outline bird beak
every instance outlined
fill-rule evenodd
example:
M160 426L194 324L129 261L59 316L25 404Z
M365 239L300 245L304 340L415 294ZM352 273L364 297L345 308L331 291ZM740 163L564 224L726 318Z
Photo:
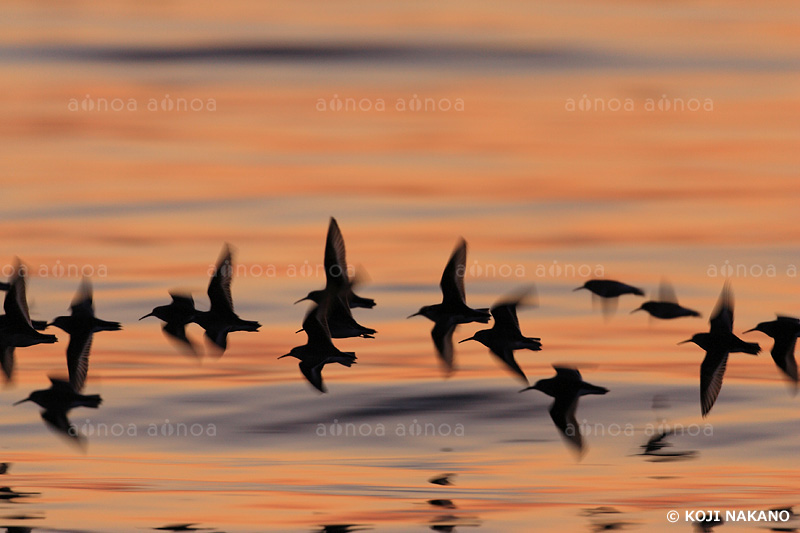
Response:
M754 328L747 330L742 333L747 333L755 331L758 331L757 328Z
M300 302L304 301L309 300L308 296L305 297L300 299L294 302L294 304L300 303Z
M138 320L143 320L145 318L152 316L154 316L152 312L145 315Z
M27 398L16 402L11 405L14 406L18 405L27 401L30 401L30 398Z
M535 386L529 386L529 387L522 389L519 391L517 392L526 392L524 391L535 389Z
M462 340L458 342L460 344L470 340L476 340L474 336L473 337L467 338Z
M573 289L573 292L583 289L586 289L584 288L586 287L583 286Z
M638 308L637 308L631 311L630 314L635 313L635 312L643 310L643 309L644 308L640 307Z
M687 339L689 340L685 340L677 343L679 345L692 342L692 339Z
M284 355L278 357L278 359L284 358L289 356L292 355L288 353Z
M305 330L302 328L300 329L295 332L296 334L301 332Z
M408 316L407 319L410 318L414 317L415 316L419 316L420 314L420 312L417 312L413 314Z

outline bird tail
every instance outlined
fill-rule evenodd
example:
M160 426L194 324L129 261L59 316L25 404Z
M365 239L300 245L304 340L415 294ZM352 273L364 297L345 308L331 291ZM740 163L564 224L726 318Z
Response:
M82 396L78 403L82 406L90 408L98 408L101 403L102 403L102 399L100 395L94 394L96 395L86 395Z

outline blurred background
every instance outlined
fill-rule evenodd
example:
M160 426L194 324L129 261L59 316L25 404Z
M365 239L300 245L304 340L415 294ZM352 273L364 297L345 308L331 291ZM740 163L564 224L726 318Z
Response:
M28 295L33 318L48 319L65 312L83 274L93 278L98 316L124 322L124 331L96 337L87 388L106 400L98 412L73 413L78 427L124 423L126 436L91 435L85 454L47 431L32 405L9 407L64 369L65 334L58 344L19 349L17 381L0 392L3 460L13 462L7 485L42 493L25 505L22 522L16 506L0 503L3 521L45 530L126 531L192 522L227 531L309 531L327 524L356 524L382 531L422 531L436 526L485 531L531 531L530 526L586 531L610 523L649 531L676 530L664 517L674 507L765 508L796 503L799 471L794 461L798 407L768 355L733 357L720 398L708 421L701 420L697 387L701 349L676 343L703 329L726 277L737 296L736 333L781 313L798 314L798 143L800 139L800 11L796 2L503 1L263 2L20 2L8 0L0 18L0 139L4 276L17 255L31 268ZM439 299L438 278L459 235L468 240L467 299L475 307L489 307L498 297L534 282L540 307L519 313L524 333L543 338L544 351L517 357L531 380L550 376L552 362L574 362L588 380L613 392L584 401L578 414L600 424L632 424L632 435L587 435L590 451L579 463L561 441L547 414L549 399L535 391L517 395L518 383L477 343L460 345L456 376L443 380L430 342L428 321L404 317ZM336 345L358 353L359 365L325 369L330 395L319 398L288 359L274 360L306 339L298 330L306 308L291 303L325 282L320 266L329 216L336 216L347 243L349 260L368 276L360 294L378 300L376 309L356 312L356 320L380 331L375 340L346 339ZM210 271L225 241L236 247L233 298L240 316L262 322L261 332L233 334L225 357L192 360L166 341L156 320L137 321L175 289L192 290L201 308ZM585 293L570 292L590 277L621 279L654 294L662 276L673 281L680 301L706 317L658 324L628 312L642 302L623 297L616 316L605 320ZM666 419L714 431L676 439L676 448L700 451L692 461L653 463L633 455L646 439L645 424ZM386 425L390 437L325 439L316 430L335 421ZM465 436L399 437L394 426L428 422L465 425ZM145 429L172 423L214 424L216 436L151 438ZM434 487L426 479L443 471L460 474L453 488ZM611 519L591 510L605 505L620 512ZM425 502L452 498L455 509ZM458 329L456 341L474 333L471 326ZM747 334L769 350L766 336Z

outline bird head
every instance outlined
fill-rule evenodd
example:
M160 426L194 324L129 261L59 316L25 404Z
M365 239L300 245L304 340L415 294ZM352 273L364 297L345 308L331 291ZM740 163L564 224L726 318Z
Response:
M433 317L433 306L425 306L421 308L417 312L409 316L406 318L410 318L416 316L423 316L432 320L436 320Z
M704 346L707 333L697 333L692 336L692 338L679 342L678 344L694 343L702 348Z
M490 330L479 330L471 337L459 341L459 344L467 341L474 340L479 342L485 345L489 335L491 335Z
M758 331L764 333L768 335L771 329L770 324L767 322L764 322L760 323L756 326L755 327L745 331L742 333L747 333L755 331Z
M325 291L322 290L310 291L305 297L304 297L293 303L295 304L299 303L303 301L312 301L318 304L320 304L323 299Z

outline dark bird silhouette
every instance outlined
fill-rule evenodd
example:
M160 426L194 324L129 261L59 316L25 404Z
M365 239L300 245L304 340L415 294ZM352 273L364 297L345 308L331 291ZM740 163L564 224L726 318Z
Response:
M449 486L453 485L452 478L457 475L454 473L446 473L442 474L432 477L427 481L432 484L443 486Z
M325 313L323 308L315 304L305 317L303 327L308 339L306 344L292 349L288 354L282 355L278 359L291 356L300 360L299 368L308 381L318 390L323 393L327 392L322 377L322 370L326 364L337 363L349 367L356 363L355 353L341 351L333 345L330 334L325 323Z
M329 292L340 295L350 308L372 308L376 305L373 299L360 297L352 291L356 281L349 277L346 256L345 243L337 222L332 216L329 223L328 233L326 238L325 259L324 263L326 279L326 288L309 292L307 296L294 303L309 300L321 305L323 300Z
M552 378L537 381L534 385L523 390L539 390L555 399L549 410L551 418L566 440L580 452L583 452L583 440L575 415L579 398L584 395L594 394L603 395L607 393L608 389L590 384L583 380L578 369L553 365L557 375Z
M744 353L756 355L760 352L759 344L745 342L733 334L734 302L730 285L727 281L723 288L710 321L710 331L706 333L697 333L690 339L678 344L682 344L691 342L696 344L707 352L701 366L700 390L702 415L707 416L715 402L721 389L729 353Z
M58 316L49 324L61 329L70 335L70 341L67 348L67 363L70 383L75 391L79 392L83 389L89 365L89 355L93 340L94 333L101 331L116 331L121 329L120 323L102 320L95 316L91 283L88 278L84 278L72 302L70 316Z
M232 254L230 246L226 244L217 263L215 271L210 281L207 292L210 302L210 311L196 311L193 321L205 330L206 337L223 352L227 349L227 333L238 331L246 331L255 332L261 327L257 321L242 320L234 311L231 293L231 285L233 272L232 261Z
M12 501L38 495L41 494L38 492L19 492L14 490L9 487L0 487L0 500L5 501Z
M79 407L98 408L102 401L100 395L84 395L75 391L68 381L50 377L51 388L34 391L28 397L12 405L17 405L29 401L33 402L43 408L41 415L46 424L58 432L73 439L80 441L80 437L76 429L69 421L67 415L72 409Z
M193 527L197 524L193 523L186 523L184 524L172 524L160 527L153 528L153 530L166 531L176 532L191 531L207 531L213 528L203 528Z
M177 341L183 345L193 354L198 353L194 344L187 336L186 331L186 325L194 321L195 316L197 312L194 305L194 301L191 295L182 294L171 292L172 303L156 307L149 313L140 318L139 320L152 316L158 318L164 322L162 329L166 336Z
M524 303L526 298L533 292L534 288L530 288L516 296L496 303L490 310L494 323L492 328L478 331L473 336L459 342L461 343L471 340L477 341L485 346L506 365L509 369L520 377L527 386L528 380L524 373L517 363L514 357L514 351L524 349L540 352L542 345L539 338L526 337L522 334L517 315L517 308Z
M642 310L646 311L653 317L661 319L673 319L683 317L701 317L699 312L686 308L679 305L673 287L666 280L662 280L659 289L658 300L653 300L645 302L638 308L630 312L632 313Z
M419 311L407 317L421 315L433 321L434 325L431 334L440 359L448 373L454 371L454 358L452 337L457 325L471 322L488 323L491 316L488 309L473 309L466 305L464 282L464 276L466 268L467 246L466 242L462 237L454 250L444 270L440 283L443 297L441 303L422 307Z
M428 504L432 506L447 509L455 509L457 508L453 501L448 499L432 499L427 501Z
M665 429L655 434L648 439L647 443L640 446L642 451L637 455L649 456L661 461L685 459L691 458L696 455L696 451L682 451L668 452L662 450L674 446L666 439L675 433L672 429Z
M4 475L8 473L9 469L10 469L11 463L5 462L1 463L0 464L0 475Z
M631 294L640 296L644 296L644 293L641 289L613 280L593 279L585 282L583 286L573 289L576 291L586 289L594 294L603 298L615 298L625 294Z
M373 529L369 527L362 527L361 525L353 524L332 524L330 525L324 525L320 527L320 529L315 530L315 533L354 533L360 531L365 531Z
M17 260L4 300L4 315L0 316L0 352L0 362L7 381L12 380L14 368L14 356L15 348L22 347L27 347L42 343L54 343L58 340L55 335L44 334L34 329L29 314L26 293L26 268Z
M796 389L798 382L798 372L797 363L795 357L795 348L798 335L800 335L800 319L793 317L778 315L777 319L773 321L759 323L756 327L746 331L744 333L755 331L759 331L771 337L774 341L771 353L773 359L778 368L788 377L792 380Z

